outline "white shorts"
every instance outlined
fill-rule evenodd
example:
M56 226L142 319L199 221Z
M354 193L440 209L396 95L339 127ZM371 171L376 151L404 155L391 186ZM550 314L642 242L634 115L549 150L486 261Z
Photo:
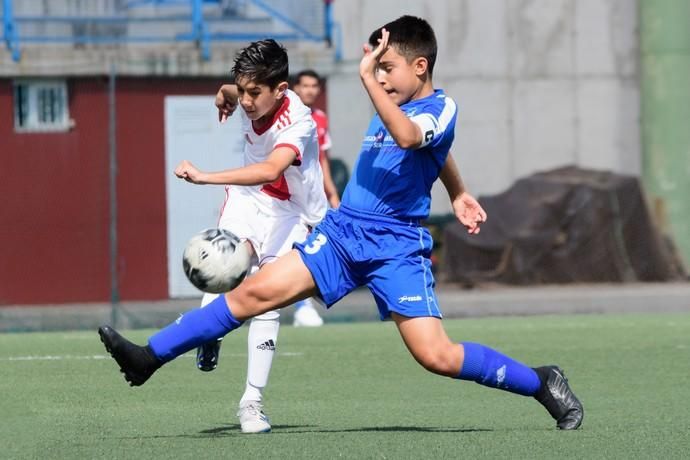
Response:
M228 230L241 239L249 241L252 245L256 255L259 266L272 262L292 249L293 242L304 242L310 231L309 226L302 222L301 217L297 214L288 214L276 216L271 216L260 210L252 197L245 195L233 187L227 187L226 192L226 200L222 209L218 227Z

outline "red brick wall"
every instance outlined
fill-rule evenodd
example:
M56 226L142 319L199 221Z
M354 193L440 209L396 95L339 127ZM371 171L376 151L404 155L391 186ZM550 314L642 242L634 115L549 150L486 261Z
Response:
M68 86L70 116L78 123L73 130L63 133L14 133L12 81L2 79L0 83L0 154L4 173L0 183L0 195L3 200L0 210L0 304L59 302L74 300L93 301L109 298L108 253L108 212L107 81L102 79L72 80Z

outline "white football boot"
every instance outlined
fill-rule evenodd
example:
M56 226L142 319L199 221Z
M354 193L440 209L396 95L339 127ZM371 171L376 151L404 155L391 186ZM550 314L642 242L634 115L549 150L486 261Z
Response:
M293 323L293 327L319 327L324 324L323 320L310 301L304 301L304 305L296 309L294 316Z
M263 407L261 403L257 401L244 401L240 406L237 415L239 417L242 433L252 434L259 433L269 433L271 430L271 426L268 418L263 411Z

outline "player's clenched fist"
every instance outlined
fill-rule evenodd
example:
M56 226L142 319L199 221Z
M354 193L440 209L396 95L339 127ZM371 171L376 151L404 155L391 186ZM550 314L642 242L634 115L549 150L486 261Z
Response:
M204 184L203 176L204 178L204 173L196 168L192 163L187 160L183 160L175 169L174 172L177 177L185 180L192 183L199 184Z

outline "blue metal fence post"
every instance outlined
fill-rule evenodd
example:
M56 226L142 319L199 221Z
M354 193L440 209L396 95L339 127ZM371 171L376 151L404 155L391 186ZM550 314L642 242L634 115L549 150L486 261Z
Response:
M210 53L209 36L203 16L202 0L192 0L192 34L197 44L201 50L202 57L205 61L210 59Z
M342 31L340 23L335 22L337 23L333 23L333 29L335 32L335 60L339 62L342 61L343 57L342 42L343 42L342 35Z
M332 0L324 0L324 16L325 24L324 37L328 47L331 47L333 43L332 30L333 23L332 18Z
M3 0L3 11L4 39L7 47L12 53L12 57L15 62L19 61L20 57L19 42L17 32L16 24L14 20L12 0Z
M201 38L202 25L203 17L201 0L191 0L192 4L192 34L195 40L200 40Z

